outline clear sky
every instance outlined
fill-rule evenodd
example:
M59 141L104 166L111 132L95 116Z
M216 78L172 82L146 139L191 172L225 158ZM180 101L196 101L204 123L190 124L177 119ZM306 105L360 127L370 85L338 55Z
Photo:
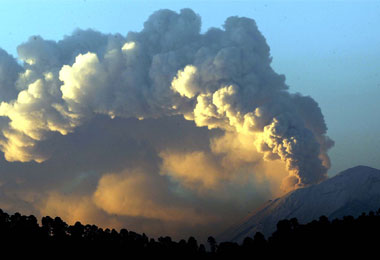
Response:
M332 164L329 174L334 174L349 167L359 164L380 168L380 41L380 1L202 1L116 1L84 0L80 1L62 0L53 1L41 0L37 1L3 0L0 7L1 36L0 47L17 57L16 47L33 35L40 35L45 39L60 40L64 35L68 35L76 28L86 29L91 28L106 33L119 33L126 35L128 31L138 31L142 29L143 23L151 13L159 9L167 8L177 11L188 6L202 16L202 30L206 30L210 27L221 27L226 17L235 15L249 17L255 19L260 30L266 38L271 50L274 70L285 75L291 92L299 92L313 97L320 105L329 129L328 134L336 142L330 153Z
M17 58L20 50L19 64L0 50L0 91L4 91L0 105L0 146L4 155L0 159L0 209L27 214L60 216L71 224L78 220L103 226L129 229L155 235L172 234L178 237L193 234L205 236L222 230L268 200L285 193L299 184L314 184L325 178L326 169L321 165L327 149L331 160L330 176L351 167L362 165L380 168L380 1L242 1L76 0L2 0L0 6L0 48ZM229 16L253 18L269 46L274 71L284 75L290 92L312 97L308 98L284 92L283 79L268 68L268 47L249 19L230 19L226 30L214 30L200 36L197 16L189 10L179 13L182 8L190 8L202 18L202 33L213 27L221 28ZM336 145L328 151L321 116L313 99L319 104L328 128L327 134ZM129 35L128 40L113 34L118 33L125 37L129 31L140 32L149 16L159 9L170 9L176 12L159 12L148 21L143 32ZM166 25L167 18L178 21L178 26ZM95 30L99 32L81 31L71 35L76 28Z

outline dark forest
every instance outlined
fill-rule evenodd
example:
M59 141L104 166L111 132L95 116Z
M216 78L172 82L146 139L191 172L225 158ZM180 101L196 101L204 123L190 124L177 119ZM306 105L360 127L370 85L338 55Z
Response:
M40 226L35 215L27 216L17 213L10 215L0 210L0 235L2 252L12 251L16 255L31 255L35 254L47 257L51 256L55 257L70 256L74 254L84 256L118 256L118 258L127 258L133 256L162 256L214 258L227 257L245 257L297 255L304 254L321 255L335 253L342 255L356 254L362 252L375 252L379 243L380 221L380 209L375 212L364 213L356 218L348 216L330 221L327 217L322 216L318 219L306 224L300 224L295 218L288 220L282 220L278 222L277 229L269 238L265 238L261 233L252 234L252 238L247 236L241 244L233 242L218 242L211 236L207 239L208 245L199 244L194 237L190 237L186 240L174 241L169 237L160 237L156 240L145 235L123 229L118 232L113 229L103 229L93 225L84 225L77 221L74 225L68 225L59 217L52 218L48 216L42 218Z

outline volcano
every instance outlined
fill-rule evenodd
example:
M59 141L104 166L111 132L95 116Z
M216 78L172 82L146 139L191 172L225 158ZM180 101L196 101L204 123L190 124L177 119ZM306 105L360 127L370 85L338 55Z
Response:
M380 208L380 170L365 166L357 166L341 172L335 176L328 179L318 184L295 190L279 198L269 201L246 218L240 223L230 228L218 237L218 241L231 241L241 243L247 236L252 237L257 232L262 232L267 238L275 231L277 222L284 219L298 218L299 223L304 224L318 218L323 215L327 217L331 220L349 215L356 217L364 212L375 211Z

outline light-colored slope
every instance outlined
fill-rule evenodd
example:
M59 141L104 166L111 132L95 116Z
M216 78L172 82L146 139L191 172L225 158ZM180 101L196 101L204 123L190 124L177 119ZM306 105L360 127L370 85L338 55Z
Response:
M348 215L358 216L363 212L380 209L380 170L364 166L358 166L344 171L333 177L319 184L311 186L291 192L280 198L268 202L239 225L227 231L219 237L219 241L229 241L242 242L243 239L248 236L252 237L256 232L261 231L267 238L271 235L275 229L278 221L284 219L297 218L300 223L306 223L319 218L322 214L332 219Z

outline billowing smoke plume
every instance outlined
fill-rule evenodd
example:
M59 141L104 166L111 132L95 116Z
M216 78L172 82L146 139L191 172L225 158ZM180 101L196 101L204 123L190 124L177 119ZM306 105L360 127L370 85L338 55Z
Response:
M58 42L45 40L35 35L17 48L19 61L0 49L0 149L4 157L0 156L0 209L11 211L21 211L26 214L60 216L71 224L77 221L97 224L103 227L127 228L152 235L172 235L178 238L194 235L206 237L221 231L267 200L286 191L323 180L329 167L328 150L333 143L326 135L326 126L318 104L310 97L289 93L284 76L276 74L270 66L271 62L268 46L252 19L233 17L227 19L223 29L213 28L200 34L201 20L192 10L184 9L179 14L168 10L158 11L149 18L141 32L131 32L125 37L119 34L107 35L91 30L78 30Z
M247 18L231 17L226 20L223 29L212 28L201 34L201 18L189 9L184 9L178 14L168 10L156 11L145 23L142 32L131 32L125 37L118 34L106 35L90 30L78 30L58 42L45 40L36 35L18 47L19 58L23 61L22 67L4 51L0 51L0 106L1 148L7 161L30 161L43 162L51 156L53 149L40 149L39 143L60 134L67 135L99 114L112 117L147 119L180 115L195 122L197 126L220 130L234 138L244 137L253 150L261 152L266 160L280 160L285 162L290 176L282 183L288 188L317 183L325 178L329 163L327 151L333 143L326 135L326 126L318 104L312 98L288 93L284 75L277 75L271 67L271 59L268 45L253 20Z

